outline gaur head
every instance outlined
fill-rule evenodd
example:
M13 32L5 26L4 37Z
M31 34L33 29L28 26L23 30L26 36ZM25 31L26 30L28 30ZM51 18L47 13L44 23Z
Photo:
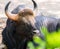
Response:
M17 35L25 37L30 37L36 32L32 32L36 29L35 26L35 20L34 16L35 18L33 10L27 8L20 10L17 14L13 14L8 11L8 7L11 2L8 2L6 6L5 7L5 13L8 18L9 19L10 19L15 22L15 27L16 31L15 29L16 36ZM34 3L34 4L36 3L32 0ZM35 7L36 9L36 4Z

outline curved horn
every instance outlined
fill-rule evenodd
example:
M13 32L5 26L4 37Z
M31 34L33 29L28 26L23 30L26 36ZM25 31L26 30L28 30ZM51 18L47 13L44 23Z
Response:
M5 7L5 13L8 18L12 20L17 21L18 19L18 14L13 14L9 12L8 11L8 7L11 2L10 0Z
M37 5L35 1L33 0L32 0L34 7L34 11L37 7Z

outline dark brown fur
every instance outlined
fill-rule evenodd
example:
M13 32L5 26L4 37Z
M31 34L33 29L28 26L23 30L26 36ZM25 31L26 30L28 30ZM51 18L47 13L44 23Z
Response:
M14 21L14 20L9 18L10 19L9 24L8 24L3 32L3 43L7 45L8 49L12 49L10 48L14 49L12 48L19 49L26 49L27 43L28 41L32 40L32 38L34 34L34 32L33 32L35 29L34 25L35 23L34 14L32 10L30 9L25 9L21 10L21 11L17 13L18 19L17 20L19 21ZM10 5L7 5L5 9L5 12L9 11L8 10L8 6ZM6 13L8 18L8 15L10 18L11 16ZM7 3L10 4L10 3L11 2ZM7 9L6 10L6 8L7 8ZM14 17L14 16L13 15L13 17ZM11 21L11 22L10 23L10 21ZM5 32L5 33L4 34L4 32ZM6 37L5 38L5 36L6 36ZM7 40L6 41L6 39L7 39ZM10 43L9 44L9 42L10 42Z

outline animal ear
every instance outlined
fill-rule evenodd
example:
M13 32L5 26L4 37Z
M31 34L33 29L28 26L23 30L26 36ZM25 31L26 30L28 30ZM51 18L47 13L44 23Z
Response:
M41 29L41 33L45 36L49 34L49 33L46 27L42 26L43 27L39 29Z

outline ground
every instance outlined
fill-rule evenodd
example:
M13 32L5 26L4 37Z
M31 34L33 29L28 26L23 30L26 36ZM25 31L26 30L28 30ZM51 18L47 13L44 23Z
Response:
M2 32L6 25L6 18L0 18L0 49L1 49L2 46L3 48L2 41Z

